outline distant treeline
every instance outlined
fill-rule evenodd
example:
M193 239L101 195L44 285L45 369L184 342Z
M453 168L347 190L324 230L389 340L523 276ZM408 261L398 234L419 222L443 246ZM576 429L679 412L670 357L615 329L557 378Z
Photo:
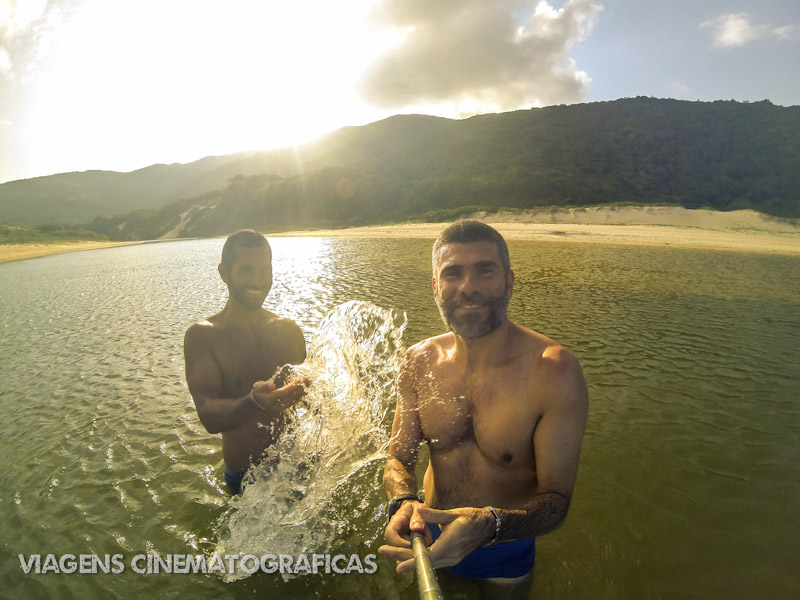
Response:
M43 244L82 241L107 241L107 236L94 231L89 231L82 229L66 228L62 226L45 225L34 228L23 227L0 224L0 244L15 244L38 243Z
M192 164L193 173L208 164L205 181L218 181L221 173L229 174L226 185L160 206L99 217L83 226L114 239L143 239L219 235L247 226L265 231L375 224L419 219L429 220L466 212L473 207L485 210L629 204L664 205L723 210L752 209L775 216L800 217L800 107L778 107L769 102L745 103L722 101L710 103L640 98L569 106L559 106L475 117L460 121L415 115L398 116L365 126L345 128L297 150L208 159ZM147 173L151 184L171 173L172 165Z

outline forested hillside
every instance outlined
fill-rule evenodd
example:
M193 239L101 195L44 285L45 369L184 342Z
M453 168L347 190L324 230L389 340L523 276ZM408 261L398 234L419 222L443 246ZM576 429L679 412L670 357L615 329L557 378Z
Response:
M514 208L616 204L667 204L728 210L750 208L775 216L800 217L800 107L778 107L768 102L746 103L723 101L708 103L638 98L607 102L536 109L475 117L460 121L415 115L397 116L362 127L344 128L302 148L209 159L188 165L159 166L164 188L177 189L177 183L169 184L171 169L178 169L183 187L193 184L198 193L172 203L146 207L114 217L103 211L87 226L114 239L143 239L179 236L220 235L245 225L266 231L388 222L456 213L461 207ZM9 220L0 202L0 220ZM49 202L59 203L56 189ZM156 184L153 172L148 185Z

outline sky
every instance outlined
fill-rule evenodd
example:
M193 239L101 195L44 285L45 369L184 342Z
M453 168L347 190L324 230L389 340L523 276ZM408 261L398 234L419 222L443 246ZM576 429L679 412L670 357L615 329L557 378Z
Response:
M459 119L483 113L642 96L695 100L771 101L782 106L800 105L800 0L344 0L0 0L0 183L63 172L101 169L127 172L158 163L184 163L208 156L302 144L344 126L366 124L397 113L420 113Z

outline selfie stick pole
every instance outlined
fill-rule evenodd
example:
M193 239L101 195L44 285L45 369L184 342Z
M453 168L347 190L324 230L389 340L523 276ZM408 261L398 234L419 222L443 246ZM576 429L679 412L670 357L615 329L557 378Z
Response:
M416 564L416 569L419 594L421 600L443 600L443 596L431 564L427 546L423 534L416 532L411 532L411 542Z

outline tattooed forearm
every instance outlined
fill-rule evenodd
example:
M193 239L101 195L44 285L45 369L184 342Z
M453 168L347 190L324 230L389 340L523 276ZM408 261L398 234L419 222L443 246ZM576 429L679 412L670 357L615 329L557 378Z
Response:
M522 509L510 510L496 509L501 520L501 527L498 540L536 537L551 532L560 526L565 519L570 505L569 497L557 492L547 492L536 495L533 500Z

